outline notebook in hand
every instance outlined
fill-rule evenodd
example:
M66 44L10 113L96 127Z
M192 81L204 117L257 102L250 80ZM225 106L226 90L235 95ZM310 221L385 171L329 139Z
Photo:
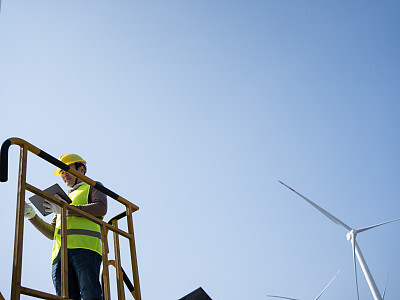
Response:
M68 203L69 203L73 202L71 200L61 187L57 184L55 184L44 190L42 191L52 196L54 196L54 194L57 194ZM45 207L43 205L44 201L48 201L47 200L38 195L34 195L29 198L29 199L33 205L37 208L42 215L45 216L49 215L52 212L47 212L45 211Z

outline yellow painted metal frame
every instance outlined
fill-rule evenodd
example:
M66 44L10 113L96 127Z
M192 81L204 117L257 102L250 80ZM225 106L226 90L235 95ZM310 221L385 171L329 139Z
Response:
M110 265L116 268L117 278L118 299L119 300L124 300L125 298L124 290L123 285L123 270L120 265L119 268L116 261L117 260L109 260L108 265ZM134 290L133 290L129 292L132 294L133 298L135 297ZM119 272L119 276L118 274Z
M14 144L20 146L20 157L18 179L17 202L14 246L13 267L11 293L11 300L19 300L21 294L27 295L42 299L68 299L68 280L66 211L70 210L100 225L101 231L103 270L103 296L104 300L111 300L108 266L109 266L108 253L108 242L107 237L108 231L113 231L115 254L115 261L114 265L116 269L118 295L118 299L124 299L124 295L120 254L119 243L119 234L129 240L134 288L133 295L136 300L141 300L141 296L135 242L133 224L133 212L137 211L139 207L111 191L103 186L99 187L94 180L87 177L31 144L20 138L10 138L4 142L1 151L2 159L1 157L3 171L7 172L7 153L9 146ZM25 191L27 190L41 196L47 200L61 206L61 264L62 268L61 279L62 296L57 296L22 286L21 280L24 218ZM27 154L28 150L33 153L52 164L64 170L88 184L99 189L112 198L125 205L127 221L128 233L118 228L117 220L113 220L111 225L54 197L31 185L26 182ZM4 178L0 178L3 182L7 181L7 173Z

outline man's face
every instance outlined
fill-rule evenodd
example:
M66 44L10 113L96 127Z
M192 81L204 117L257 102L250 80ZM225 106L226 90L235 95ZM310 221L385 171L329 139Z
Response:
M76 177L70 174L69 173L62 170L61 170L60 174L62 179L64 182L68 187L72 187L75 183L76 179ZM76 170L76 168L75 164L70 164L69 166L74 169ZM82 167L77 171L83 174L83 170L82 172L83 167Z

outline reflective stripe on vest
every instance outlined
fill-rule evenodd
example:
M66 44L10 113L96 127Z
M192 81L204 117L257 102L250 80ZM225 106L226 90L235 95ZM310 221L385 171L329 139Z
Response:
M101 239L101 233L99 232L89 230L79 229L67 229L67 235L84 235L89 236L96 237L100 239ZM58 232L59 235L61 235L61 229L59 229Z
M92 250L102 255L100 226L97 224L83 217L73 216L67 218L67 249L73 249L80 248ZM88 204L88 200L90 185L86 184L83 184L68 195L72 201L71 205L84 205ZM61 247L61 215L57 215L56 225L55 229L53 250L52 251L52 263L58 255Z

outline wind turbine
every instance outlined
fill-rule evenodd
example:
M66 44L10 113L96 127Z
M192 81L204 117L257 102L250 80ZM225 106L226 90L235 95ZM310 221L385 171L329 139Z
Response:
M330 281L325 287L313 300L318 300L325 291L333 281L339 273L340 272L340 268L338 271ZM269 297L284 299L293 300L299 300L301 299L291 298L282 296L270 295L266 295Z
M335 223L348 231L346 235L347 238L352 244L353 259L354 265L355 280L357 292L357 299L359 299L358 285L356 263L355 257L357 257L369 287L374 298L374 300L384 300L380 293L378 289L371 273L365 260L363 256L360 248L356 240L356 237L358 233L366 231L382 225L400 220L400 218L381 223L371 226L359 229L353 229L325 210L290 187L283 182L279 181L280 183L288 188L301 197Z

